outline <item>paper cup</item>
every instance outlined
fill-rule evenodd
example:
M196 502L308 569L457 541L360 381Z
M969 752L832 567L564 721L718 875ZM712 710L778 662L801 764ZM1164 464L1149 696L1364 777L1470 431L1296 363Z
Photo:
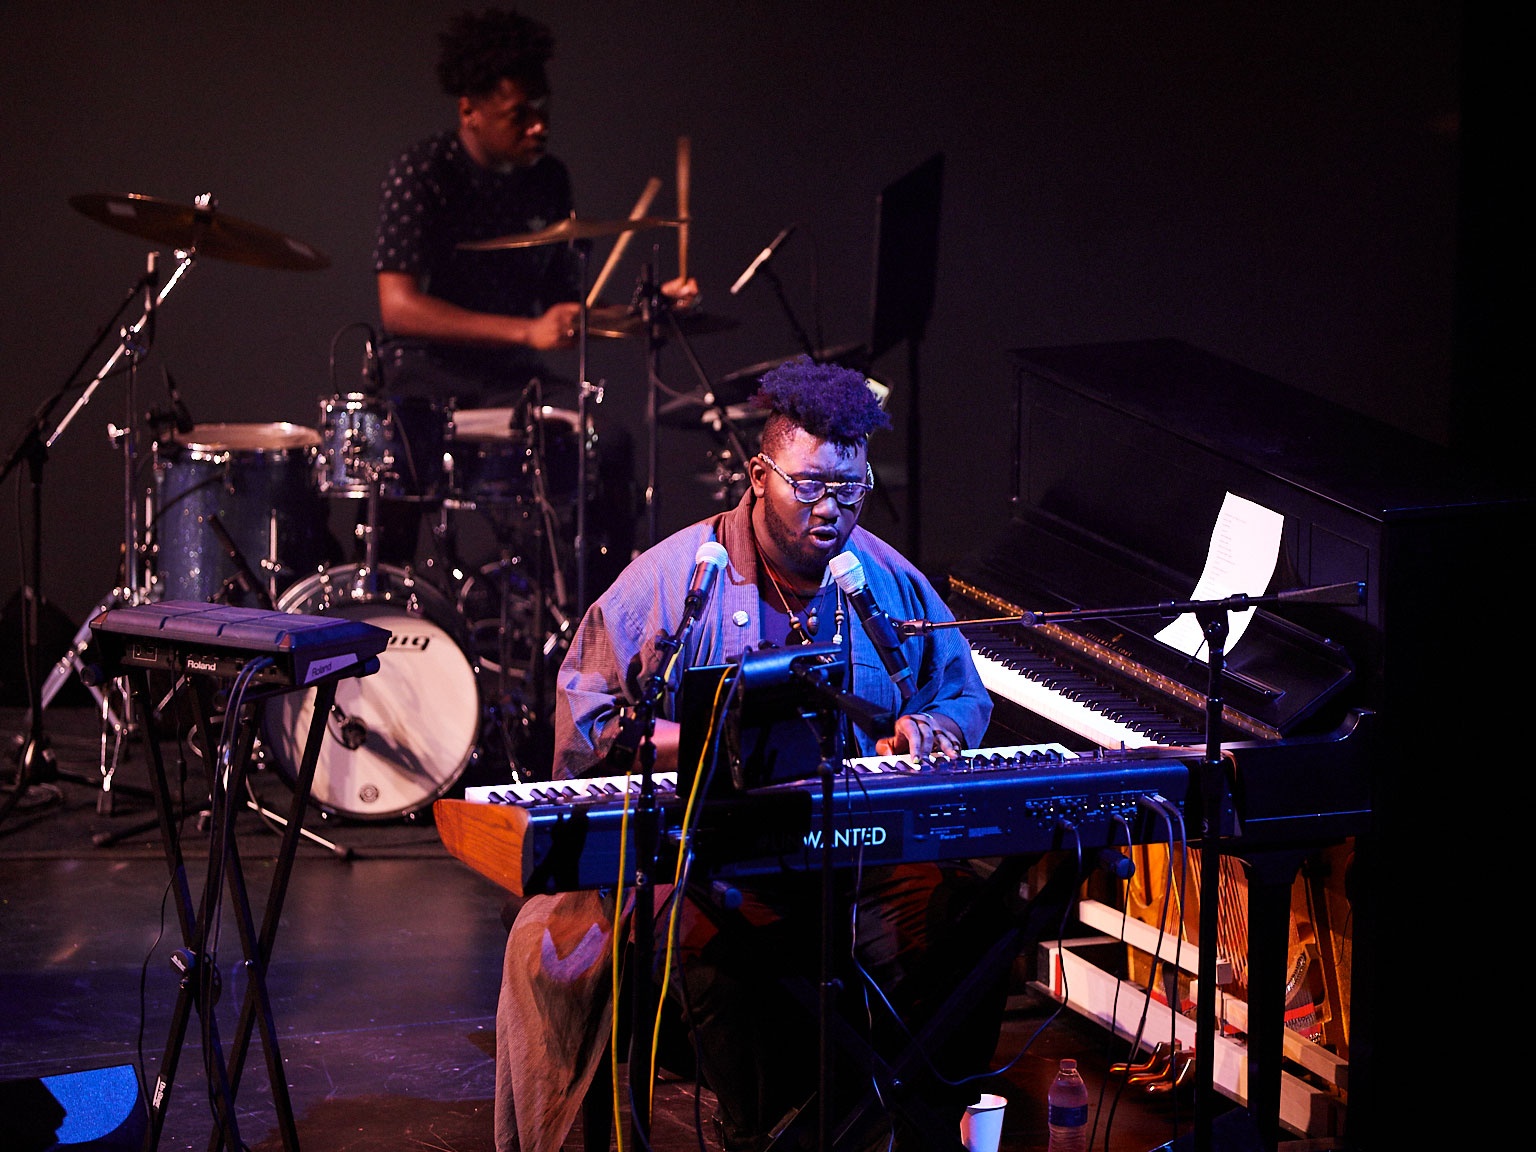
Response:
M997 1152L999 1145L1006 1099L998 1095L982 1094L977 1102L967 1107L960 1126L961 1141L968 1152Z

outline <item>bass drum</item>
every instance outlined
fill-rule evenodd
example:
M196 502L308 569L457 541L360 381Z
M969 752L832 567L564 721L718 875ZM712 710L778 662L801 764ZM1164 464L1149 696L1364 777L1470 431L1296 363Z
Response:
M374 675L340 680L313 778L312 799L324 812L364 820L383 820L411 816L448 791L464 771L476 749L482 712L476 672L460 641L458 619L452 605L440 592L399 568L380 566L371 581L364 565L347 565L323 570L293 585L277 603L281 611L356 619L388 630L392 634ZM263 742L290 783L296 782L314 707L314 691L285 694L268 702Z

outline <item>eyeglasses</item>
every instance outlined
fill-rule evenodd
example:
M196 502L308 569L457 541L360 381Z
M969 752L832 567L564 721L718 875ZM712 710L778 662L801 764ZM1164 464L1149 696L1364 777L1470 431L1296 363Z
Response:
M874 488L874 475L871 466L866 462L867 482L848 481L830 482L814 479L798 479L789 475L767 454L759 453L760 457L780 476L790 485L795 499L800 503L811 505L818 503L830 492L837 504L844 507L857 507Z

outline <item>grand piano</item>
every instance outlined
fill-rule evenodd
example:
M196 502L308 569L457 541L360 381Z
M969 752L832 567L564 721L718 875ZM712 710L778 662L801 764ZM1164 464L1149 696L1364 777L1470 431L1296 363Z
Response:
M1221 854L1244 862L1256 907L1250 925L1248 1105L1268 1147L1277 1144L1284 970L1284 928L1276 928L1300 861L1332 844L1349 846L1346 970L1352 968L1346 1146L1365 1147L1384 1129L1383 1090L1410 1081L1422 1052L1409 1022L1422 1015L1420 975L1393 944L1421 913L1405 862L1424 856L1426 822L1438 794L1426 765L1426 741L1462 735L1475 714L1470 688L1495 642L1480 609L1513 583L1532 521L1532 494L1499 481L1442 448L1173 339L1019 349L1010 354L1017 392L1011 516L992 539L950 571L950 604L963 619L1155 604L1191 599L1225 495L1232 492L1284 515L1281 556L1268 591L1363 581L1366 599L1355 607L1289 603L1262 608L1225 660L1221 743L1232 754ZM1152 615L1032 627L963 625L997 705L988 744L1058 740L1070 748L1203 745L1209 668L1154 639L1168 618Z

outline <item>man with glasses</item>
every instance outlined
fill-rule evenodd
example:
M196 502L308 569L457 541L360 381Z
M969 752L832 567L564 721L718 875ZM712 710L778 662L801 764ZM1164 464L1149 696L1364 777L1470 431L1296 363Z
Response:
M892 547L856 525L872 484L867 437L890 423L859 372L799 357L764 374L754 402L767 411L758 454L748 462L751 486L737 507L671 535L633 561L586 613L560 671L557 684L555 775L609 774L625 708L642 698L641 678L658 666L656 642L678 629L700 544L722 543L728 560L682 648L671 689L683 667L726 664L763 645L836 644L848 655L851 692L896 716L893 731L880 735L849 726L846 754L951 754L981 744L992 706L958 629L937 629L901 644L916 684L906 700L829 571L829 561L845 551L858 558L875 602L894 618L953 619L930 582ZM673 987L696 1034L704 1078L717 1096L720 1136L728 1149L762 1147L770 1130L817 1086L816 1020L785 991L784 977L816 978L819 941L819 877L801 873L745 885L739 911L685 900ZM611 927L611 900L585 892L531 899L519 913L509 940L498 1018L497 1148L513 1148L512 1131L521 1122L523 1149L559 1147L601 1053L607 1014L572 1007L572 997L606 998L607 955L592 943ZM975 877L964 866L902 865L864 869L861 878L839 872L840 933L856 903L859 963L915 1024L941 1001L930 964L934 934L950 927L975 890ZM998 989L934 1062L947 1080L984 1071L995 1045L1004 989ZM657 770L676 768L680 730L668 696L653 733ZM579 1021L589 1029L564 1068L553 1069L547 1036ZM933 1084L932 1102L956 1123L976 1091ZM901 1027L879 1010L874 1034L892 1058L906 1042ZM863 990L844 947L845 1014L860 1018ZM843 1072L844 1091L856 1097L868 1086ZM897 1127L898 1147L921 1147L906 1133Z

